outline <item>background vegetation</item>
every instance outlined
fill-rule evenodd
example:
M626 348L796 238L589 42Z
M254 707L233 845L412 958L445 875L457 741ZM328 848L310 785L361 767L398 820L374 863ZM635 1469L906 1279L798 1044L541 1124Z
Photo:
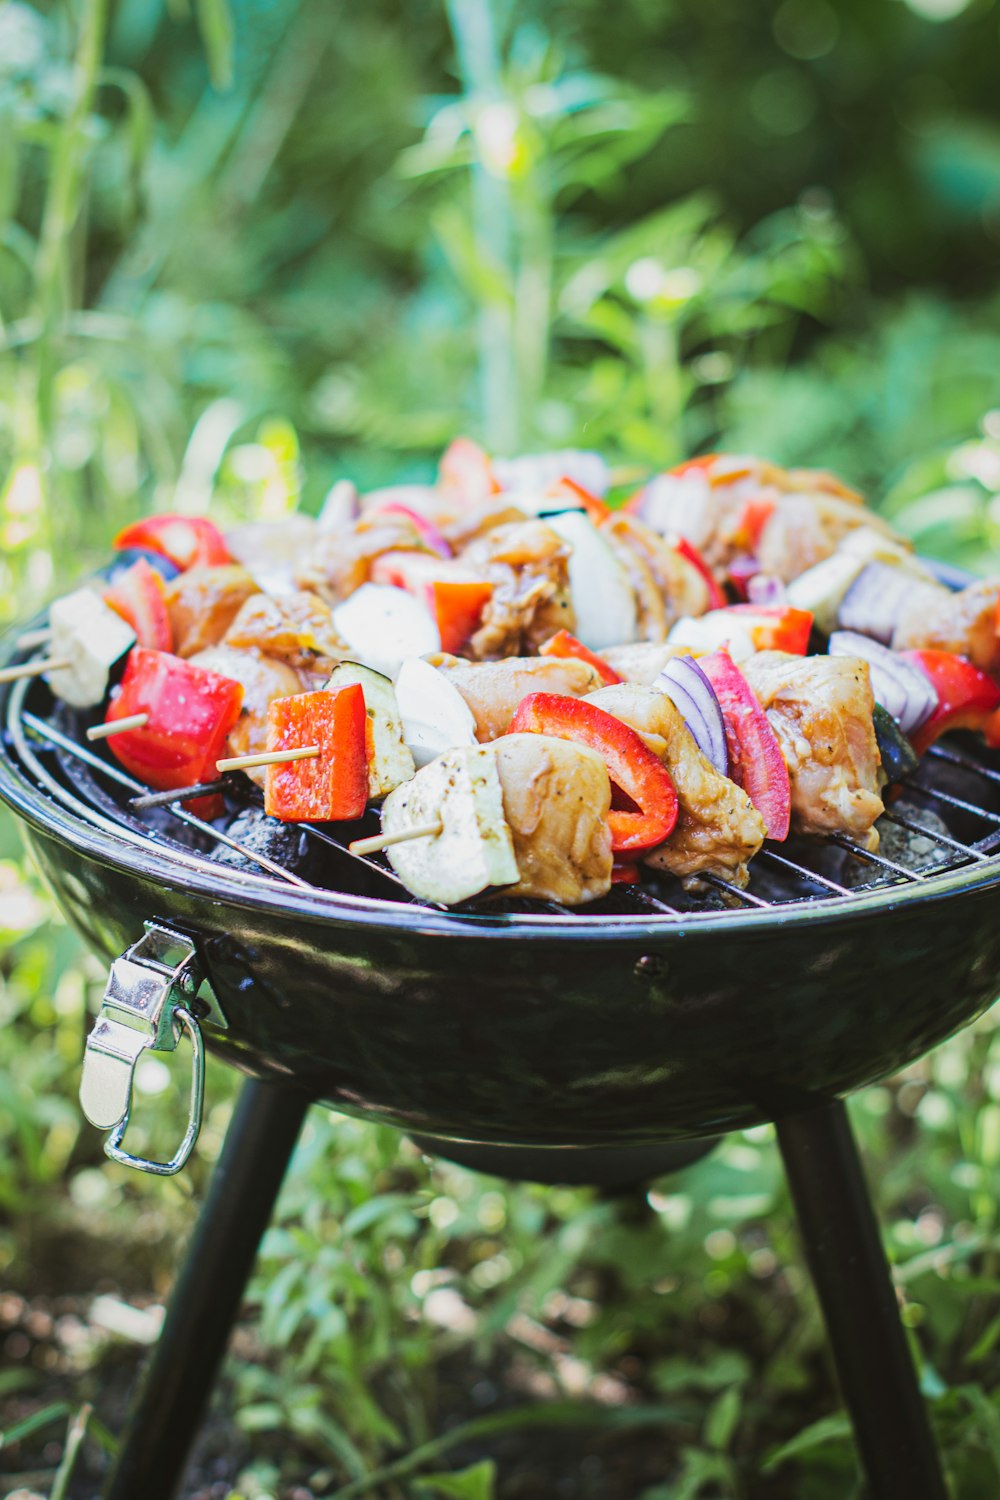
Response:
M332 481L424 476L452 433L467 429L500 450L580 442L648 467L721 444L834 467L873 495L926 549L985 569L1000 565L1000 174L1000 9L990 0L628 0L514 4L496 0L379 0L341 8L310 0L75 0L59 5L0 0L0 624L30 609L94 559L123 518L165 505L228 517L317 507ZM254 1285L254 1305L190 1479L191 1496L578 1497L844 1500L857 1483L769 1129L731 1137L705 1162L625 1200L499 1183L425 1160L393 1133L313 1111ZM178 1182L150 1182L106 1164L74 1101L82 1039L101 974L53 913L6 821L0 823L0 1162L1 1467L18 1493L90 1496L224 1131L235 1083L221 1067L210 1074L211 1113L194 1168ZM1000 1485L1000 1280L994 1180L1000 1158L1000 1052L989 1020L853 1105L935 1421L961 1500L991 1500ZM173 1139L177 1094L162 1063L149 1059L138 1083L151 1139Z

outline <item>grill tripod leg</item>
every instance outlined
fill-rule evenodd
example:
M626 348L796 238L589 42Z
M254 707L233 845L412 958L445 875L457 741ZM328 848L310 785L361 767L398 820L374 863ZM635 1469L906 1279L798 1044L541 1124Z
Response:
M777 1122L778 1138L812 1277L820 1300L845 1402L848 1408L872 1500L947 1500L947 1491L903 1328L878 1228L844 1105L839 1102Z
M172 1293L163 1329L144 1374L104 1500L172 1500L178 1487L239 1308L261 1238L269 1220L310 1099L306 1095L280 1085L250 1080L244 1085L183 1266Z

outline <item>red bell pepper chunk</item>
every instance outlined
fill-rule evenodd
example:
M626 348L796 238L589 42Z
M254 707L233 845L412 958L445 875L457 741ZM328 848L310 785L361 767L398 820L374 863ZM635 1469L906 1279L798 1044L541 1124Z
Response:
M136 645L130 652L121 684L105 715L108 723L145 712L148 717L145 727L119 733L108 738L108 747L125 769L148 785L160 790L171 790L217 779L216 763L240 714L244 693L243 684L164 652Z
M765 606L752 604L726 605L726 613L733 615L749 636L757 650L775 650L800 655L806 654L814 617L811 612L784 605Z
M159 651L170 652L173 644L171 625L166 603L165 585L161 576L143 557L127 568L103 594L105 602L129 624L135 632L138 644Z
M363 690L359 683L332 692L320 691L276 699L267 707L268 752L318 746L318 756L266 767L265 807L267 814L288 822L353 820L361 816L367 804L368 789L367 718Z
M612 884L624 884L639 883L641 879L641 874L636 863L616 861L612 867L611 878Z
M452 441L441 458L439 468L439 480L442 488L456 494L462 500L470 504L479 504L502 490L488 455L477 443L467 437L458 437Z
M908 660L925 674L938 695L938 706L930 717L911 737L914 748L920 755L938 738L949 730L963 728L986 731L990 744L998 743L989 737L994 731L990 722L1000 708L1000 689L990 677L965 658L946 651L917 649L899 652L900 656Z
M485 581L463 581L437 580L431 585L433 610L440 634L443 651L454 654L461 650L478 627L485 607L492 595L494 585Z
M572 504L581 505L588 516L595 525L599 526L613 514L610 508L597 496L567 476L560 476L545 492L545 498L558 502L565 500Z
M751 552L756 552L759 546L761 535L766 524L776 510L776 500L767 498L753 498L748 500L729 539L733 545L737 545Z
M764 820L768 838L780 841L788 837L791 812L791 789L789 773L775 732L746 680L725 649L698 659L698 664L708 677L723 713L729 758L728 776L743 788Z
M603 658L591 650L565 629L561 629L539 647L539 654L562 658L572 657L582 660L595 668L607 685L619 684L624 680Z
M671 543L677 553L691 563L704 580L708 589L710 610L727 606L727 598L707 562L698 549L684 537L671 538Z
M113 546L117 549L144 548L165 556L182 571L195 567L221 566L233 562L222 534L211 521L203 517L191 517L174 514L163 514L140 520L122 530L114 539Z
M622 791L633 806L611 809L608 816L613 852L640 852L657 846L671 834L677 822L679 806L676 790L667 768L632 728L593 704L556 694L532 693L521 701L510 725L508 733L537 733L574 741L596 750L605 761L612 783Z

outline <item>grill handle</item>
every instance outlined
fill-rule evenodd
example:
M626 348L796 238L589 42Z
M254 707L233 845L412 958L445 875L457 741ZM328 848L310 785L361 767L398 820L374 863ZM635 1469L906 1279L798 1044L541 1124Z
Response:
M208 983L192 939L156 922L146 922L144 936L113 963L100 1011L86 1044L79 1098L86 1118L99 1129L111 1131L103 1149L111 1159L158 1176L175 1175L190 1157L201 1128L204 1090L204 1046L196 1011L224 1028L228 1023ZM192 1070L188 1123L181 1145L169 1161L161 1162L133 1155L122 1146L131 1116L135 1067L146 1051L174 1051L185 1034L191 1044Z

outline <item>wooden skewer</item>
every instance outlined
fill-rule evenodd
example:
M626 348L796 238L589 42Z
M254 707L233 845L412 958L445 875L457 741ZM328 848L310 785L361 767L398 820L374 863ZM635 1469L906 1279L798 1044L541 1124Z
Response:
M432 823L414 826L392 833L384 833L351 842L348 846L349 852L355 855L363 856L380 851L393 845L425 837L434 837L443 833L443 823L439 820Z
M18 638L17 644L20 649L27 650L32 650L48 643L52 638L52 630L48 628L41 628L35 631L27 632Z
M222 759L216 762L216 770L220 773L285 763L320 756L320 746L305 747Z
M72 661L67 658L43 658L6 668L0 670L0 683L12 682L39 676L44 673L64 670L72 667Z
M143 712L113 721L95 726L86 730L86 738L92 742L109 738L120 733L142 728L148 723L150 714Z

